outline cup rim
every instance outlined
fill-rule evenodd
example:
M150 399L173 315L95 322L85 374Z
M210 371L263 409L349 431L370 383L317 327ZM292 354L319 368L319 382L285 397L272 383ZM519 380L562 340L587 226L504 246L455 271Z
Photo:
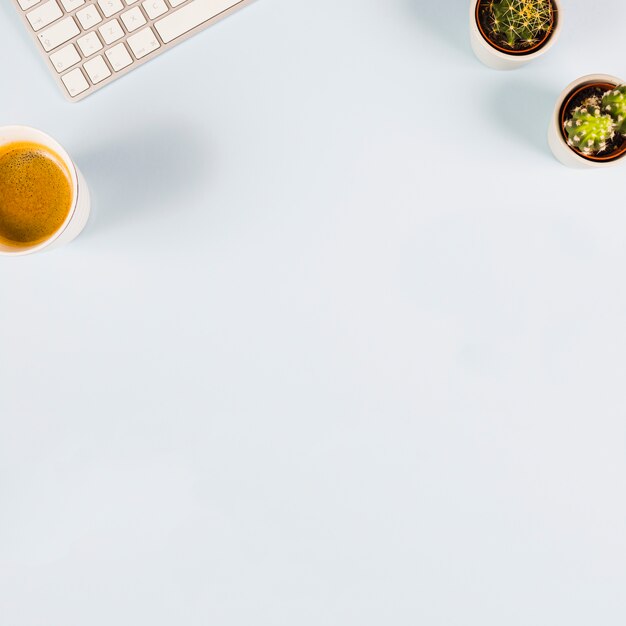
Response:
M22 256L41 251L54 243L64 232L68 227L74 216L77 208L80 189L80 183L77 169L73 161L61 144L48 134L42 131L37 128L26 125L5 125L0 127L0 134L5 133L15 133L16 138L4 143L0 143L0 148L8 143L15 141L20 141L19 134L37 135L41 140L41 144L49 148L55 152L61 157L69 171L72 184L72 190L73 194L71 207L63 223L50 237L39 243L29 247L20 248L16 247L14 251L9 248L0 249L0 256Z

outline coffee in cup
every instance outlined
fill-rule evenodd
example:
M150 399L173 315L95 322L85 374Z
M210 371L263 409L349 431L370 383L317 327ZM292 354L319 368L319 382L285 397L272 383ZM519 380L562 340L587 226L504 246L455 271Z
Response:
M72 207L72 184L70 174L62 159L50 149L43 145L29 142L13 142L0 147L0 241L6 245L21 248L30 247L48 239L62 227Z
M21 255L35 252L65 243L78 235L86 223L89 215L90 202L87 187L82 176L68 155L58 143L40 131L26 127L0 127L0 255Z

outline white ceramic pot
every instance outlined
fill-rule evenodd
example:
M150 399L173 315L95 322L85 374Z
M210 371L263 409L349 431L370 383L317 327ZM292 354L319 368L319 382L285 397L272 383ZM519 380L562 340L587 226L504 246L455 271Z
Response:
M489 43L482 34L478 25L476 17L476 11L479 0L470 0L470 36L472 49L480 61L489 67L499 70L510 70L517 69L545 54L556 42L560 34L563 15L561 5L561 0L553 0L557 10L557 18L556 25L547 42L538 51L527 54L513 54L500 51Z
M5 126L0 128L0 146L15 142L30 142L42 145L50 149L62 158L66 165L71 177L72 189L72 206L63 224L51 237L44 241L28 247L14 247L0 242L0 255L11 256L19 256L49 250L68 243L80 234L88 220L90 212L90 195L87 185L83 176L67 153L58 142L39 130L24 126Z
M603 74L593 74L581 77L567 86L558 99L550 123L548 131L548 143L555 157L566 166L582 169L606 168L626 162L626 155L610 160L604 161L592 160L581 155L567 144L562 128L561 115L561 110L566 99L576 90L585 84L598 83L605 83L617 86L626 82L617 77Z

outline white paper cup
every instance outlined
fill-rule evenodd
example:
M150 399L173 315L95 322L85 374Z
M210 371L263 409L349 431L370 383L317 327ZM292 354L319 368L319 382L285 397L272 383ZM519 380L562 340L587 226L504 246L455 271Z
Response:
M5 126L0 128L0 147L16 142L31 142L48 148L58 155L64 162L71 177L72 191L72 202L70 210L62 226L46 240L30 246L12 246L0 241L0 255L9 256L19 256L47 250L60 246L69 242L79 235L87 223L90 212L90 196L88 188L83 176L65 150L53 139L41 131L25 126Z

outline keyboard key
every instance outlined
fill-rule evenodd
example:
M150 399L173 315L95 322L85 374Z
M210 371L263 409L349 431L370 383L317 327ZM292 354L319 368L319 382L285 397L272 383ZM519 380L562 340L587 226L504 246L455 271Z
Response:
M105 18L110 17L124 8L124 6L120 0L98 0L99 5Z
M104 59L100 54L98 56L86 62L83 66L92 82L94 85L111 76L111 72L108 67Z
M154 33L150 27L149 27L130 37L129 37L127 41L133 53L137 59L141 59L160 47L160 45Z
M37 35L45 51L48 52L65 43L80 33L80 30L72 17L68 17L58 22L46 30Z
M100 33L106 45L108 45L120 39L124 36L124 32L120 24L117 19L115 19L100 27L99 28Z
M77 12L76 15L84 29L87 30L96 25L102 21L102 19L95 5L92 4Z
M73 43L68 45L50 56L50 59L58 73L61 73L79 62L81 58Z
M233 7L233 0L192 0L192 1L174 13L172 13L155 23L155 27L164 43L168 43L228 9Z
M142 3L143 8L150 19L154 19L162 15L168 11L168 8L164 0L147 0Z
M85 78L80 68L77 68L62 76L62 80L66 87L69 94L73 97L85 91L89 88L89 84Z
M25 11L31 8L40 2L40 0L18 0L20 7Z
M113 69L117 72L128 66L132 63L132 59L129 53L123 43L117 45L106 51L106 55Z
M70 12L82 5L85 4L85 0L61 0L66 12Z
M78 44L84 56L87 57L97 52L103 48L103 46L98 36L95 32L91 32L77 40L77 44Z
M241 5L247 4L244 0L9 0L15 4L25 17L29 30L34 31L42 47L41 53L46 57L51 72L56 75L65 95L75 100L79 100L177 43L187 35L207 26L216 18Z
M132 9L121 15L121 18L129 33L133 32L142 26L146 24L146 19L138 6Z
M47 26L56 20L63 16L63 12L55 0L49 0L27 14L27 18L31 25L34 31L38 31Z

